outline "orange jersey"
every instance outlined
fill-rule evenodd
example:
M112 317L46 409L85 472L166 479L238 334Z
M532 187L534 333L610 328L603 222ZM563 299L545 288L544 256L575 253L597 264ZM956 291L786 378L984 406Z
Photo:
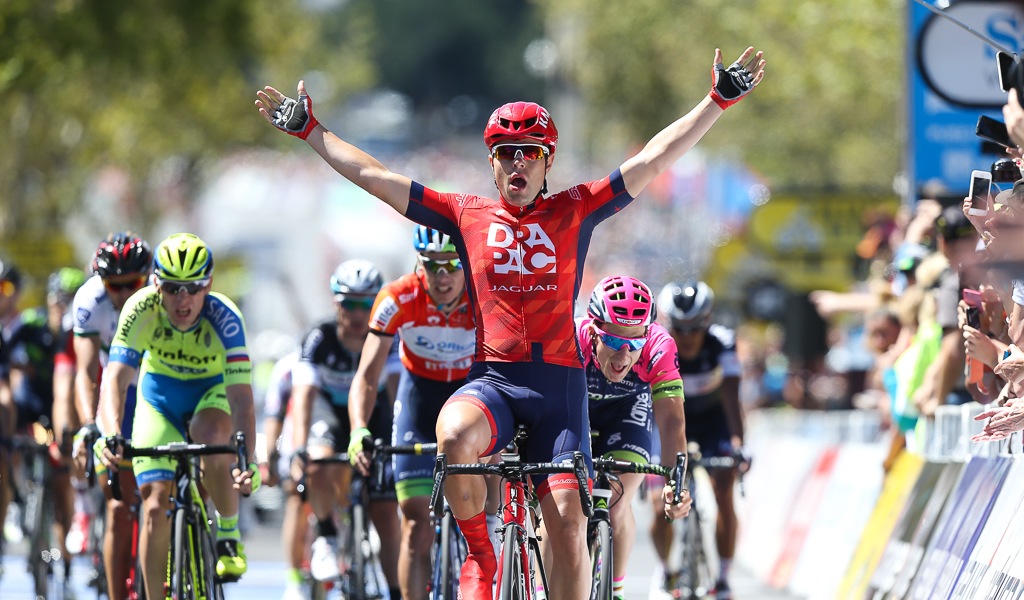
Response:
M403 276L383 287L377 296L371 312L370 331L392 336L400 333L400 358L404 366L413 374L432 380L449 382L465 379L472 363L475 349L475 324L467 292L458 300L457 307L447 315L434 305L418 275L414 273Z
M603 179L576 186L548 197L542 197L528 207L515 207L504 201L464 194L440 193L413 182L406 216L412 220L450 234L466 269L466 281L477 319L477 361L542 362L581 369L581 357L575 334L574 309L581 281L584 263L594 227L629 204L633 199L626 190L620 172L616 171Z

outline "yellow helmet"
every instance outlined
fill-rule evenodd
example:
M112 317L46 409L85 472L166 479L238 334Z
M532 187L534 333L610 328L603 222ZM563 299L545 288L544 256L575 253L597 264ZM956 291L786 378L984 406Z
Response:
M214 265L212 255L203 241L196 235L189 233L178 233L170 236L160 243L155 253L154 262L154 273L160 280L175 281L199 281L209 278L212 274Z

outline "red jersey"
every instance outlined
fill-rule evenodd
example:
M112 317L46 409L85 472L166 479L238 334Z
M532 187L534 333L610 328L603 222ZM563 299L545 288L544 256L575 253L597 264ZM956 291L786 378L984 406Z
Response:
M440 193L413 182L406 216L415 222L443 231L451 236L466 269L466 282L476 315L476 361L537 362L581 368L581 357L575 333L574 309L579 290L585 259L594 227L632 201L625 188L620 172L616 170L610 176L540 199L526 207L515 207L504 201L463 194Z
M428 379L448 382L465 380L472 362L475 345L475 326L466 292L458 302L458 306L447 315L434 305L418 275L414 273L404 276L384 286L378 294L371 312L370 327L372 331L392 336L400 332L400 359L407 370L414 374Z

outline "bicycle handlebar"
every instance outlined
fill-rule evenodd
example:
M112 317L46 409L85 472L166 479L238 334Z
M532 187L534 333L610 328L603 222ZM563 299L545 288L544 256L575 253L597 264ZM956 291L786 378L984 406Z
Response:
M244 433L236 432L236 445L212 445L181 442L174 442L153 447L133 447L129 441L120 436L108 436L105 443L107 448L112 454L116 454L119 445L122 449L124 458L143 457L166 457L179 459L197 456L206 456L220 454L234 454L239 457L245 448L245 440ZM114 500L121 501L123 496L116 468L108 470L108 485L111 489L111 493ZM241 448L238 444L239 435L241 439Z
M438 454L435 460L434 483L431 495L430 506L435 516L442 517L443 479L449 475L496 475L508 481L522 481L527 475L542 474L572 473L576 478L583 511L587 519L593 514L593 502L588 483L586 462L582 452L573 452L573 462L554 463L550 462L524 463L517 460L508 459L496 464L483 463L475 464L448 464L444 454Z

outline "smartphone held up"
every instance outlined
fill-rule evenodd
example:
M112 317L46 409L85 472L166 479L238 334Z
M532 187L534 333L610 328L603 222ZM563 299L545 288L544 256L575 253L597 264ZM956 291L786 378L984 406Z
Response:
M992 176L989 171L975 170L971 173L970 188L971 207L968 211L969 214L976 216L987 216L989 210Z

